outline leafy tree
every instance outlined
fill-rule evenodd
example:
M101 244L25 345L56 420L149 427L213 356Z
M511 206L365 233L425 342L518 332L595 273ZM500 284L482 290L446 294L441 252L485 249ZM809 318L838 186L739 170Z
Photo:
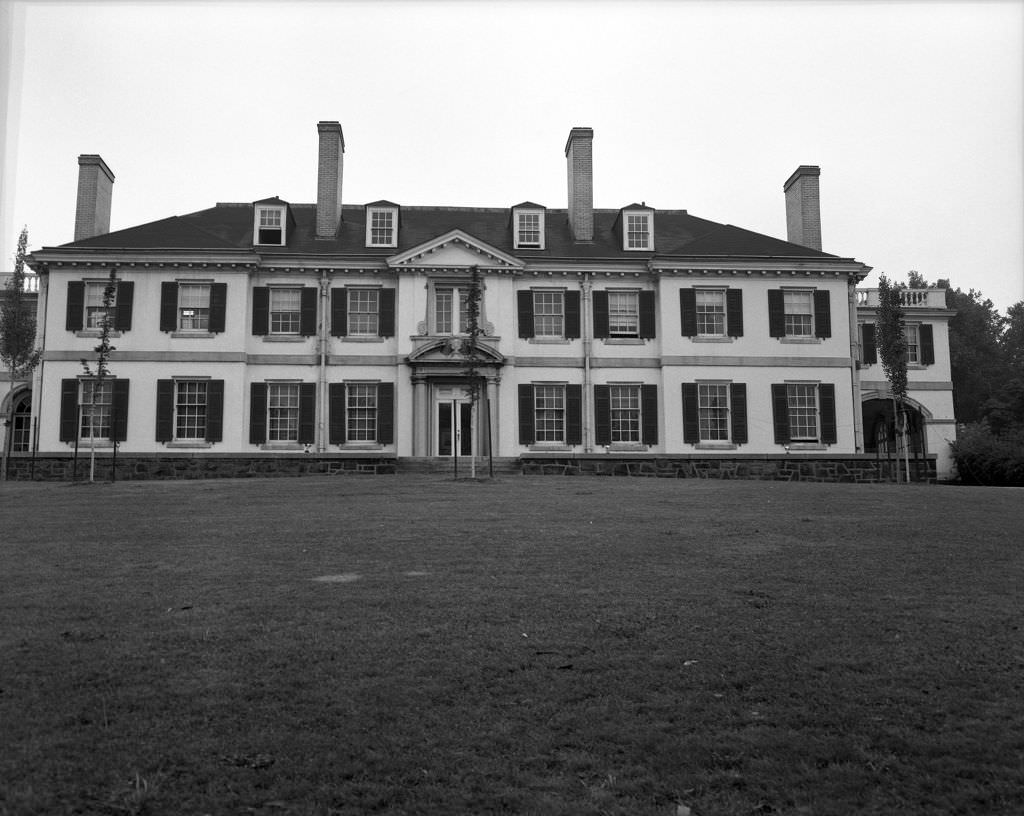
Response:
M904 405L907 394L907 343L904 328L904 313L901 296L902 289L900 285L890 282L886 276L882 275L879 282L879 304L875 335L878 354L892 393L894 415L898 434L902 437L905 430Z
M104 382L110 373L107 365L110 354L116 348L110 344L110 333L113 327L113 306L117 291L116 270L112 268L103 294L103 316L101 326L100 342L94 349L97 355L95 372L90 366L88 360L82 359L81 363L86 376L92 378L88 411L90 435L90 482L94 482L95 470L95 440L94 423L96 415L96 396L102 392ZM113 432L113 423L110 428Z
M13 274L6 283L0 305L0 360L10 376L9 398L13 395L16 378L27 378L38 364L43 351L35 346L37 327L34 300L28 298L24 290L25 278L25 260L28 238L27 226L19 234ZM6 429L0 467L0 479L6 479L14 418L14 399L9 399L8 411L5 421Z
M466 390L469 394L472 406L471 417L476 417L478 404L482 394L482 376L479 370L481 359L477 338L483 333L480 323L480 302L482 295L479 268L474 266L471 271L470 285L466 293L467 307L467 329L468 335L462 346L462 350L465 360L463 371L469 381ZM476 477L476 457L474 452L471 456L471 479Z

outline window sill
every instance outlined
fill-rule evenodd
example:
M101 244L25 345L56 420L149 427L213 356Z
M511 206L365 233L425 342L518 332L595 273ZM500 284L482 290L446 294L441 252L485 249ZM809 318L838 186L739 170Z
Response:
M353 336L346 335L344 336L336 336L334 339L344 343L348 342L353 343L383 343L387 338L377 335Z
M570 343L570 339L559 336L536 336L528 338L528 342L532 344L568 345Z
M690 337L691 341L697 343L732 343L735 338L728 336L715 336L707 335L705 336L694 336Z
M605 446L608 452L627 452L648 451L648 446L641 443L612 443L609 445Z
M94 448L98 450L107 449L113 449L114 443L108 439L97 439L94 441L89 438L81 438L78 443L80 451ZM73 448L75 444L73 440L66 443Z
M180 441L174 441L166 442L165 446L170 449L205 449L212 448L212 443L201 440L182 440Z
M607 338L603 338L605 345L645 345L645 340L641 338L631 337L611 337Z
M812 337L793 337L786 336L778 338L781 343L794 344L822 344L822 338Z
M299 335L264 335L262 338L263 342L276 343L276 342L285 343L301 343L306 341L310 338Z
M75 332L76 337L89 338L102 338L102 332L98 329L82 329ZM111 330L108 335L109 338L119 338L121 335L121 331L117 330Z
M788 445L784 446L788 452L803 451L823 451L828 449L828 446L824 444L815 442L792 442Z
M207 339L215 338L216 334L212 332L195 330L178 330L171 332L171 338Z
M560 451L572 451L572 446L561 443L541 443L535 443L528 446L528 450L533 451L549 451L553 452Z
M384 445L380 443L368 442L352 442L338 445L340 450L353 451L367 451L382 450L384 449Z
M297 452L306 450L308 452L308 446L299 443L285 442L275 442L271 443L264 443L260 445L260 450L271 451L293 451Z
M710 451L715 450L734 450L738 449L738 445L734 443L718 443L705 442L701 443L695 443L693 447L697 450L706 450Z

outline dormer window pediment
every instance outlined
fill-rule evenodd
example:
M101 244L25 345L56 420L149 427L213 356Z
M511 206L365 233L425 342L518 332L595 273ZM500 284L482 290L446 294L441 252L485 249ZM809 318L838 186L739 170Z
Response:
M545 220L546 208L531 202L525 202L512 208L513 247L517 249L545 249Z
M392 202L384 201L379 201L365 206L366 220L366 247L397 247L400 221L400 207Z
M624 251L654 251L654 209L642 204L634 204L621 210L618 222L622 238L622 247Z
M290 224L289 207L287 203L277 198L254 202L253 244L257 246L283 246L287 244L288 231Z

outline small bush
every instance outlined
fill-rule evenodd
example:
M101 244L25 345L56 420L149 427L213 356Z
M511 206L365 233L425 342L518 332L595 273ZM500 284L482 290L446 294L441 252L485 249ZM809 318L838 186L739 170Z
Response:
M957 440L952 445L953 453L960 479L965 484L1011 486L1024 486L1024 429L1019 428L996 435L985 421L971 424L961 431Z

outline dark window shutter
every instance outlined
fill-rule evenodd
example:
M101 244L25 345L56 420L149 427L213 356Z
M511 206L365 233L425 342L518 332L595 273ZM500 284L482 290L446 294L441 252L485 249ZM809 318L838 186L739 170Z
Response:
M821 338L827 338L831 337L831 327L830 294L828 290L816 290L813 295L814 309L815 336Z
M160 331L165 332L174 332L177 328L177 306L178 284L175 282L168 282L161 282L160 324ZM157 441L165 441L158 438Z
M605 446L611 444L610 388L606 385L594 385L595 445Z
M744 335L743 311L742 290L738 289L728 289L726 292L726 307L727 329L729 336L734 337L740 337Z
M920 353L920 362L924 365L935 365L935 358L933 328L931 324L920 324L919 329Z
M395 335L396 290L393 288L386 288L379 291L379 336L384 337L391 337Z
M223 422L224 380L210 380L207 385L207 417L206 442L221 442L223 438Z
M253 295L252 335L265 335L269 334L269 287L254 287ZM264 442L265 438L260 440L260 443Z
M694 383L682 383L682 392L683 432L683 442L688 443L699 443L700 439L699 426L699 412L698 385Z
M66 325L66 331L78 331L83 329L84 321L85 284L81 281L69 281L67 288Z
M61 383L60 436L60 442L73 442L78 436L79 410L78 406L79 400L79 381L75 379L63 379Z
M565 328L565 337L568 339L575 339L581 337L580 300L580 293L575 291L567 291L564 296Z
M593 315L594 331L593 333L595 338L607 338L609 335L608 292L603 290L596 290L592 292L593 304Z
M174 439L174 426L173 419L175 388L173 380L159 379L157 383L156 419L155 440L159 442L168 442Z
M783 384L771 384L772 397L774 436L775 444L788 444L790 440L788 414L788 399L787 386Z
M819 384L819 401L821 436L821 441L828 444L835 444L837 440L837 431L835 389L834 384Z
M209 331L212 333L224 333L226 326L226 307L227 283L214 283L211 285L210 302L210 308Z
M381 444L390 444L394 442L394 383L379 383L377 389L377 442Z
M648 445L654 445L658 443L658 408L657 385L641 385L641 405L642 443Z
M638 300L639 304L639 338L656 338L656 322L655 307L656 293L652 291L640 291Z
M266 383L253 382L250 389L250 433L249 438L250 444L262 445L267 441L267 403L268 389Z
M300 336L314 336L317 332L317 304L318 290L313 287L304 287L301 291L300 322Z
M732 443L743 444L748 442L748 431L746 385L742 383L731 383L730 388Z
M783 294L782 290L768 290L769 331L770 337L785 337L785 311Z
M329 444L344 444L346 440L346 385L342 383L331 383L328 387L329 411L329 434L328 438Z
M582 445L582 385L567 385L565 397L566 403L566 443L570 445Z
M696 306L696 291L692 288L684 288L679 290L680 298L681 335L687 337L695 337L698 333L697 327Z
M316 389L316 383L299 383L299 412L298 443L303 444L312 444L315 440ZM310 289L314 294L316 290Z
M121 442L126 440L128 419L129 380L125 379L114 379L112 383L111 441Z
M115 312L115 327L117 331L127 331L131 329L132 323L133 301L134 283L131 281L120 281L117 285Z
M519 445L529 445L534 443L535 439L534 404L534 390L531 384L520 384L518 388L519 424Z
M533 292L530 290L522 290L517 292L517 307L518 329L518 336L525 339L535 337L533 313Z
M865 364L877 364L877 352L875 340L875 323L866 323L861 325L862 339L862 362Z
M347 336L347 310L348 294L347 289L341 288L331 288L331 328L330 335L336 337L342 337Z

